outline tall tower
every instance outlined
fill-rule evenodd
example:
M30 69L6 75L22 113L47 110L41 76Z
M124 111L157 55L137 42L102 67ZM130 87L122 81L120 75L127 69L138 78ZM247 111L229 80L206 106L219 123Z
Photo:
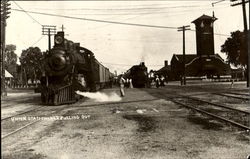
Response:
M194 23L196 27L196 39L197 55L214 55L214 37L213 24L216 19L217 21L217 18L208 16L206 15L202 15L202 16L193 21L192 23Z

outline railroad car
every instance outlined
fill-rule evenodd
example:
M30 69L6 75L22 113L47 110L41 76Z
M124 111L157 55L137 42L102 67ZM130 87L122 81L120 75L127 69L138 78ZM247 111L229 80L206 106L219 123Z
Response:
M109 83L112 76L108 68L105 67L95 58L93 53L89 50L85 48L80 46L80 43L75 43L64 38L64 32L58 32L54 38L54 45L52 49L45 55L44 64L44 75L41 80L41 95L42 103L49 105L56 105L76 102L77 98L75 91L79 90L82 91L88 91L93 92L101 88L105 87Z
M146 67L144 62L141 62L139 65L135 65L131 67L128 71L124 73L124 77L127 79L128 77L128 79L132 79L132 81L133 87L137 88L141 88L146 87L148 82L148 78L147 67Z

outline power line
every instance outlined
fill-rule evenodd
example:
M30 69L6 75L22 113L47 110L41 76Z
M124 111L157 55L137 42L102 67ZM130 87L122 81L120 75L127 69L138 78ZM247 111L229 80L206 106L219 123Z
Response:
M36 14L51 16L64 18L73 19L80 20L91 21L96 22L107 23L116 24L125 25L134 26L147 27L158 28L173 29L177 29L177 27L162 26L152 25L141 24L131 23L127 23L121 22L111 21L101 20L95 19L83 18L70 16L62 15L53 14L47 13L37 12L31 11L27 11L16 9L11 9L15 11L26 12Z
M26 12L36 14L51 16L65 18L71 19L82 20L97 22L104 23L114 24L127 25L132 26L147 27L158 28L173 29L177 29L177 27L162 26L152 25L140 24L132 23L118 22L114 21L100 20L96 19L84 18L69 16L61 15L46 13L30 11L21 10L17 9L11 9L15 11ZM229 36L231 35L216 33L213 34L216 35L225 36ZM190 31L196 31L194 30L190 29L192 30Z
M31 45L31 47L38 43L39 42L44 38L44 35L42 35L36 42Z
M184 6L178 6L162 7L140 7L124 8L59 8L55 9L43 8L36 8L34 9L47 10L64 10L68 11L85 10L89 10L106 11L114 11L121 10L125 11L127 10L129 11L134 10L138 11L139 10L159 10L163 9L180 8L192 8L205 6L207 5L188 5Z
M133 66L137 64L122 64L118 63L120 64L116 63L112 63L104 62L100 62L103 64L111 65L124 66ZM151 64L147 65L148 66L152 66L150 67L155 66L164 66L162 65L149 65Z
M215 33L214 34L214 35L225 36L229 37L231 36L227 34ZM192 29L189 31L197 31L193 29Z
M197 12L197 11L206 9L207 10L213 10L213 8L209 7L205 8L201 8L193 10L188 9L190 10L173 11L175 12L171 11L163 11L151 12L153 11L149 12L150 11L146 12L140 12L134 13L136 12L132 13L134 12L126 13L73 13L73 14L71 13L70 15L82 15L87 16L85 15L96 16L107 16L112 15L110 16L117 15L144 15L142 16L147 15L154 15L161 14L161 15L166 13L167 15L168 13L170 17L171 16L182 15L187 13L190 12ZM216 8L217 9L221 9L230 8L230 6L226 6L228 7L224 7ZM169 14L170 13L183 13L181 14Z
M214 8L208 7L203 7L205 8L200 8L193 10L195 9L190 10L192 9L187 9L179 11L174 11L174 12L170 10L164 11L159 10L151 11L153 10L149 11L146 11L146 10L142 12L143 11L135 12L131 12L131 10L128 14L128 12L120 12L116 13L118 12L112 13L85 13L87 12L83 13L68 13L66 14L75 15L91 15L95 16L98 15L103 16L110 15L114 16L112 15L147 15L158 14L173 13L184 13L188 12L192 11L190 12L201 10L207 9L205 10L210 10L214 9ZM217 9L223 9L228 7L219 7L221 8L216 8ZM173 14L173 15L174 16L176 14ZM229 6L228 6L229 8L231 7ZM34 9L33 7L32 9ZM50 10L52 10L51 8Z
M22 11L26 13L29 17L40 25L42 26L42 24L35 19L26 11L19 5L18 6L17 2L13 1Z

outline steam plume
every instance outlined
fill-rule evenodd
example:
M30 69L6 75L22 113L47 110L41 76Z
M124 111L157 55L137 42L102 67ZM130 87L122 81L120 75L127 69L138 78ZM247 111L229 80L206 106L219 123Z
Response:
M94 99L96 101L101 102L116 101L120 101L121 99L121 97L114 92L113 92L109 94L107 94L99 92L86 92L76 91L76 93L82 96L89 97L87 98Z

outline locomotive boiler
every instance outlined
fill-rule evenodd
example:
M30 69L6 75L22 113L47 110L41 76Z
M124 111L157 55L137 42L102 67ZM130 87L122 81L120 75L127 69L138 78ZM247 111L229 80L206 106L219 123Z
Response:
M58 32L54 38L54 45L52 49L45 56L44 64L45 72L45 76L42 77L41 82L42 89L41 90L41 98L43 103L49 105L54 105L70 103L74 103L77 99L75 91L79 90L82 91L88 91L93 92L100 88L104 87L108 83L111 78L111 74L109 71L109 69L100 64L95 58L93 53L89 50L85 48L80 46L80 43L75 43L64 38L64 32Z
M135 65L130 68L124 75L125 79L126 78L132 79L132 83L135 88L143 88L147 86L148 78L147 67L146 67L144 62L142 62L138 65Z

